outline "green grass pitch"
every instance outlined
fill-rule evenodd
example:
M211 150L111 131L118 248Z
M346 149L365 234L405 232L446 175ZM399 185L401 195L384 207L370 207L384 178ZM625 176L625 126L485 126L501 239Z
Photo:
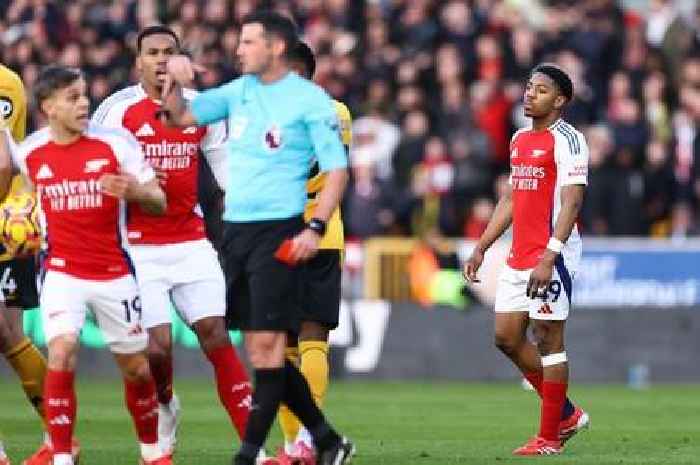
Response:
M326 411L337 426L356 441L358 453L353 463L357 465L495 465L537 463L596 465L645 464L663 465L700 464L700 386L655 386L645 391L631 391L622 386L600 385L574 386L570 395L592 415L592 429L571 440L562 457L514 458L509 452L535 433L539 412L534 393L523 391L517 384L374 383L344 382L331 385ZM122 385L117 381L93 381L83 377L79 382L79 420L77 432L83 444L82 465L129 465L138 463L135 439L122 399ZM183 403L183 414L176 465L228 465L237 440L218 402L212 382L207 380L176 380L176 389ZM36 447L40 438L39 424L12 378L0 381L0 427L10 456L16 465ZM268 446L270 450L280 443L279 429L276 425Z

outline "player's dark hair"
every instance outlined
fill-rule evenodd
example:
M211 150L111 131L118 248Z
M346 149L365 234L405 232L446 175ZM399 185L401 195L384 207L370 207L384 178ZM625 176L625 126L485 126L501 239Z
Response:
M64 66L52 65L41 70L34 87L34 95L37 103L40 107L42 102L52 96L56 91L69 86L77 80L83 77L82 73L79 69Z
M162 25L155 25L144 28L138 35L137 38L137 52L140 52L142 48L142 44L144 39L150 36L158 34L163 34L170 35L174 40L176 44L177 49L180 50L180 42L178 37L174 31L170 28L166 26Z
M560 91L567 99L569 102L573 97L573 84L571 79L567 73L561 68L555 64L549 63L544 63L535 67L531 72L531 76L538 72L547 76L556 84Z
M304 66L306 75L311 79L315 72L316 66L316 62L314 54L310 47L302 41L298 41L296 45L288 55L289 61L301 62Z
M277 12L268 10L260 10L249 14L242 20L242 25L256 23L262 24L264 32L267 36L275 36L283 40L286 46L285 53L287 57L296 46L298 39L297 27L291 19Z

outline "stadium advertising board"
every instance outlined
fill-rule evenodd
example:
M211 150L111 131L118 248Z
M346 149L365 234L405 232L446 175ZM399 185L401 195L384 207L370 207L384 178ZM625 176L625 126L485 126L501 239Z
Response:
M658 307L663 309L682 306L694 306L700 304L700 242L691 242L675 243L667 241L617 240L615 241L594 239L585 242L584 254L574 284L574 302L577 306L590 308L603 307Z

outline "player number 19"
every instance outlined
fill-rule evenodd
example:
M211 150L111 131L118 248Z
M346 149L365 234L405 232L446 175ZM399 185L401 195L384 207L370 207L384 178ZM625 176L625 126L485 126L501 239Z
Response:
M129 323L131 322L131 315L132 311L138 313L138 319L141 320L141 313L142 309L141 306L140 297L136 296L130 301L127 299L122 300L121 303L124 308L126 321Z

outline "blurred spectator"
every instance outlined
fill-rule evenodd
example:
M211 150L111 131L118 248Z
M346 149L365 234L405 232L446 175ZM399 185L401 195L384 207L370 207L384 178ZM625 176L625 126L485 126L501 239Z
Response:
M606 235L611 233L611 217L614 213L610 200L616 182L615 173L611 160L614 144L610 130L605 125L598 125L588 129L585 133L589 149L589 174L585 200L581 212L581 218L584 228L589 234L600 235Z
M378 104L371 108L367 115L356 119L353 124L353 150L359 150L371 154L372 160L376 167L376 176L383 180L390 180L393 174L392 158L401 136L400 129L393 123L388 118L383 108Z
M381 180L376 176L371 153L366 149L356 150L352 161L352 175L345 197L342 210L344 217L345 232L348 237L363 239L376 235L384 234L390 231L395 222L395 210L394 192L389 182Z
M486 198L480 198L475 201L470 210L470 213L464 225L463 236L466 239L478 240L483 232L485 231L489 221L494 211L495 206L493 200Z
M654 140L647 146L646 161L644 167L644 204L646 228L649 234L654 237L664 237L669 235L671 231L671 212L675 199L675 179L669 157L669 150L661 140Z

